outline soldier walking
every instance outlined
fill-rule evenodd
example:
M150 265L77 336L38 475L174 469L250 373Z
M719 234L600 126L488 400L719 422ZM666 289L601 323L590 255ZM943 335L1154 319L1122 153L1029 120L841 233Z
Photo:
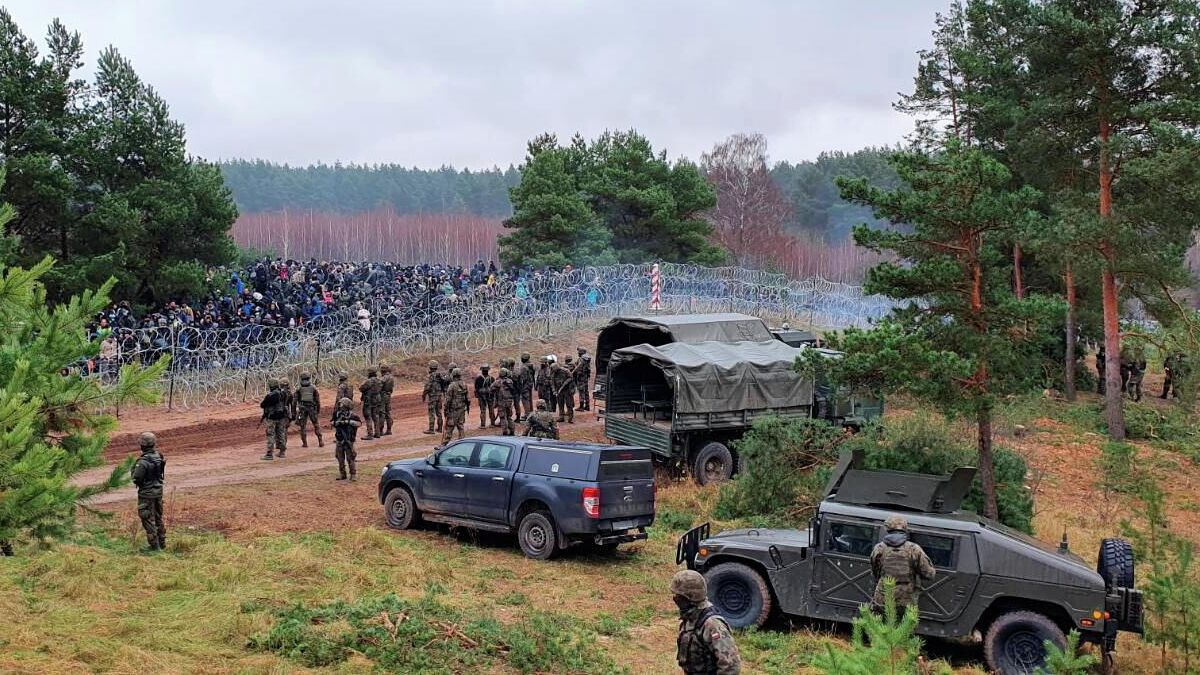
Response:
M347 464L349 469L349 481L356 481L356 455L355 444L357 432L362 420L353 411L353 401L348 398L343 398L338 401L335 412L331 421L335 431L335 457L338 463L339 476L336 480L347 480Z
M149 551L161 550L165 548L166 532L163 516L163 491L165 475L165 459L156 449L156 436L149 432L143 432L138 440L142 454L131 469L133 483L137 487L138 501L137 509L142 526L146 533Z
M516 407L516 419L521 422L533 413L533 405L532 396L534 387L535 369L530 362L531 356L528 352L523 352L513 378L518 390L518 399Z
M436 360L431 360L428 365L429 373L422 392L422 401L427 403L428 421L428 429L423 433L430 435L435 433L435 421L437 434L443 431L443 418L442 409L444 393L442 376L439 372L440 365Z
M273 460L275 451L278 450L278 455L282 460L285 456L287 443L288 410L286 398L281 390L280 382L273 378L268 380L268 392L259 404L263 412L259 424L265 422L266 428L266 454L261 458L265 460Z
M573 424L574 408L574 390L575 384L571 374L573 367L573 357L567 356L565 366L556 362L551 369L551 380L558 411L558 422L567 422Z
M685 675L739 675L741 665L740 654L728 625L707 599L707 585L703 575L693 570L682 570L675 574L670 585L673 599L679 610L680 622L677 644L677 663Z
M383 435L392 435L392 425L393 425L391 413L392 399L395 383L391 367L385 364L380 364L380 403L381 419L384 426Z
M445 393L445 431L443 437L443 443L447 443L452 439L454 430L457 429L459 439L463 438L464 432L465 419L470 407L467 387L461 378L461 372L457 367L451 370L451 382Z
M582 347L577 347L578 358L577 363L573 372L573 376L579 401L577 411L590 411L590 392L589 387L591 379L591 358L586 349Z
M513 418L514 408L514 403L517 399L517 388L511 376L511 371L507 368L501 368L500 377L494 384L494 398L497 407L499 423L502 430L502 435L511 436L515 434Z
M289 380L286 376L280 379L280 388L285 400L285 407L287 411L287 421L284 427L285 436L290 430L290 425L297 420L298 413L296 401L291 388Z
M496 417L494 403L494 393L493 388L496 381L490 374L490 366L485 364L480 367L480 374L474 380L474 394L479 407L480 421L480 429L496 425Z
M346 372L343 371L338 373L338 386L335 401L339 401L344 398L352 399L350 400L353 401L354 395L354 389L348 382L348 376Z
M302 446L307 448L307 427L310 421L318 441L318 447L324 447L322 434L319 425L319 417L321 406L319 392L316 386L311 383L311 376L307 373L302 373L300 377L300 384L295 391L294 398L297 408L297 418Z
M554 414L548 411L545 399L537 402L537 411L528 415L524 436L542 439L560 439Z
M906 519L899 516L891 516L884 522L887 533L882 541L875 546L870 557L873 575L877 581L873 597L873 607L880 612L885 605L884 580L889 577L895 580L895 605L902 613L908 605L917 606L921 591L921 580L932 581L937 572L920 545L910 541Z
M546 402L548 408L551 412L555 412L557 408L556 400L554 396L554 391L552 373L550 362L548 357L542 357L539 368L535 376L535 382L538 393L539 400Z
M377 376L378 372L375 367L370 367L368 371L367 379L360 385L362 418L365 422L366 430L365 440L371 440L380 436L382 430L378 428L377 421L378 402L380 395L380 384Z

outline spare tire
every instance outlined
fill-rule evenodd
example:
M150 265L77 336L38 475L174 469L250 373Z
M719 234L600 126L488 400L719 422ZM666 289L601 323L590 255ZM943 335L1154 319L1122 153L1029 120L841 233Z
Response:
M1118 587L1135 588L1135 566L1133 548L1127 540L1113 538L1102 540L1098 554L1097 571L1102 577L1107 588L1114 588Z

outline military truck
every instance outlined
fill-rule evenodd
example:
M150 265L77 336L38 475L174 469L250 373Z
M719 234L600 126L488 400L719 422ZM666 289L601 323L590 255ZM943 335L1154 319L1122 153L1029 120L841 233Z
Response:
M757 418L767 415L782 417L818 417L855 428L883 413L881 400L851 395L833 396L829 388L813 378L795 371L795 361L807 348L793 348L767 334L762 341L704 341L693 343L675 342L658 345L644 344L617 349L608 355L608 384L604 419L606 436L616 442L650 448L658 462L691 474L700 485L729 478L737 471L737 457L732 442L741 438ZM838 352L824 351L835 358Z
M1101 544L1095 570L1070 551L1065 534L1061 545L1053 547L987 518L960 509L975 476L974 468L961 468L949 477L863 470L861 454L844 454L834 471L821 504L806 530L738 529L711 535L707 523L685 533L677 545L677 563L701 572L708 581L709 597L719 613L734 627L761 626L774 614L844 622L853 621L863 603L871 603L875 582L868 556L882 538L885 519L896 514L907 518L911 540L922 546L936 569L935 579L924 584L919 603L919 634L933 638L981 638L987 664L997 673L1032 673L1044 663L1046 639L1063 647L1067 631L1078 630L1083 640L1099 646L1109 666L1118 631L1142 633L1142 593L1135 588L1133 550L1127 541L1107 538Z

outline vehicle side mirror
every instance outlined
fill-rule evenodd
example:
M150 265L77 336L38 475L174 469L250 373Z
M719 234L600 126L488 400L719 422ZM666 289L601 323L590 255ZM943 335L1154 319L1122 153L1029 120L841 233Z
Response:
M430 453L425 459L426 463L431 466L436 466L437 454L435 453Z

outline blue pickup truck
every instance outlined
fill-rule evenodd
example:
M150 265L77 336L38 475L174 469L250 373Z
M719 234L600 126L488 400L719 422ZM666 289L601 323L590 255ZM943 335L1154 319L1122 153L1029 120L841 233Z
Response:
M609 551L621 544L644 539L655 515L655 483L650 452L647 448L563 442L507 436L480 436L457 441L424 458L394 461L384 467L378 491L390 527L407 530L422 521L516 535L521 549L527 557L543 560L566 548L582 544Z

